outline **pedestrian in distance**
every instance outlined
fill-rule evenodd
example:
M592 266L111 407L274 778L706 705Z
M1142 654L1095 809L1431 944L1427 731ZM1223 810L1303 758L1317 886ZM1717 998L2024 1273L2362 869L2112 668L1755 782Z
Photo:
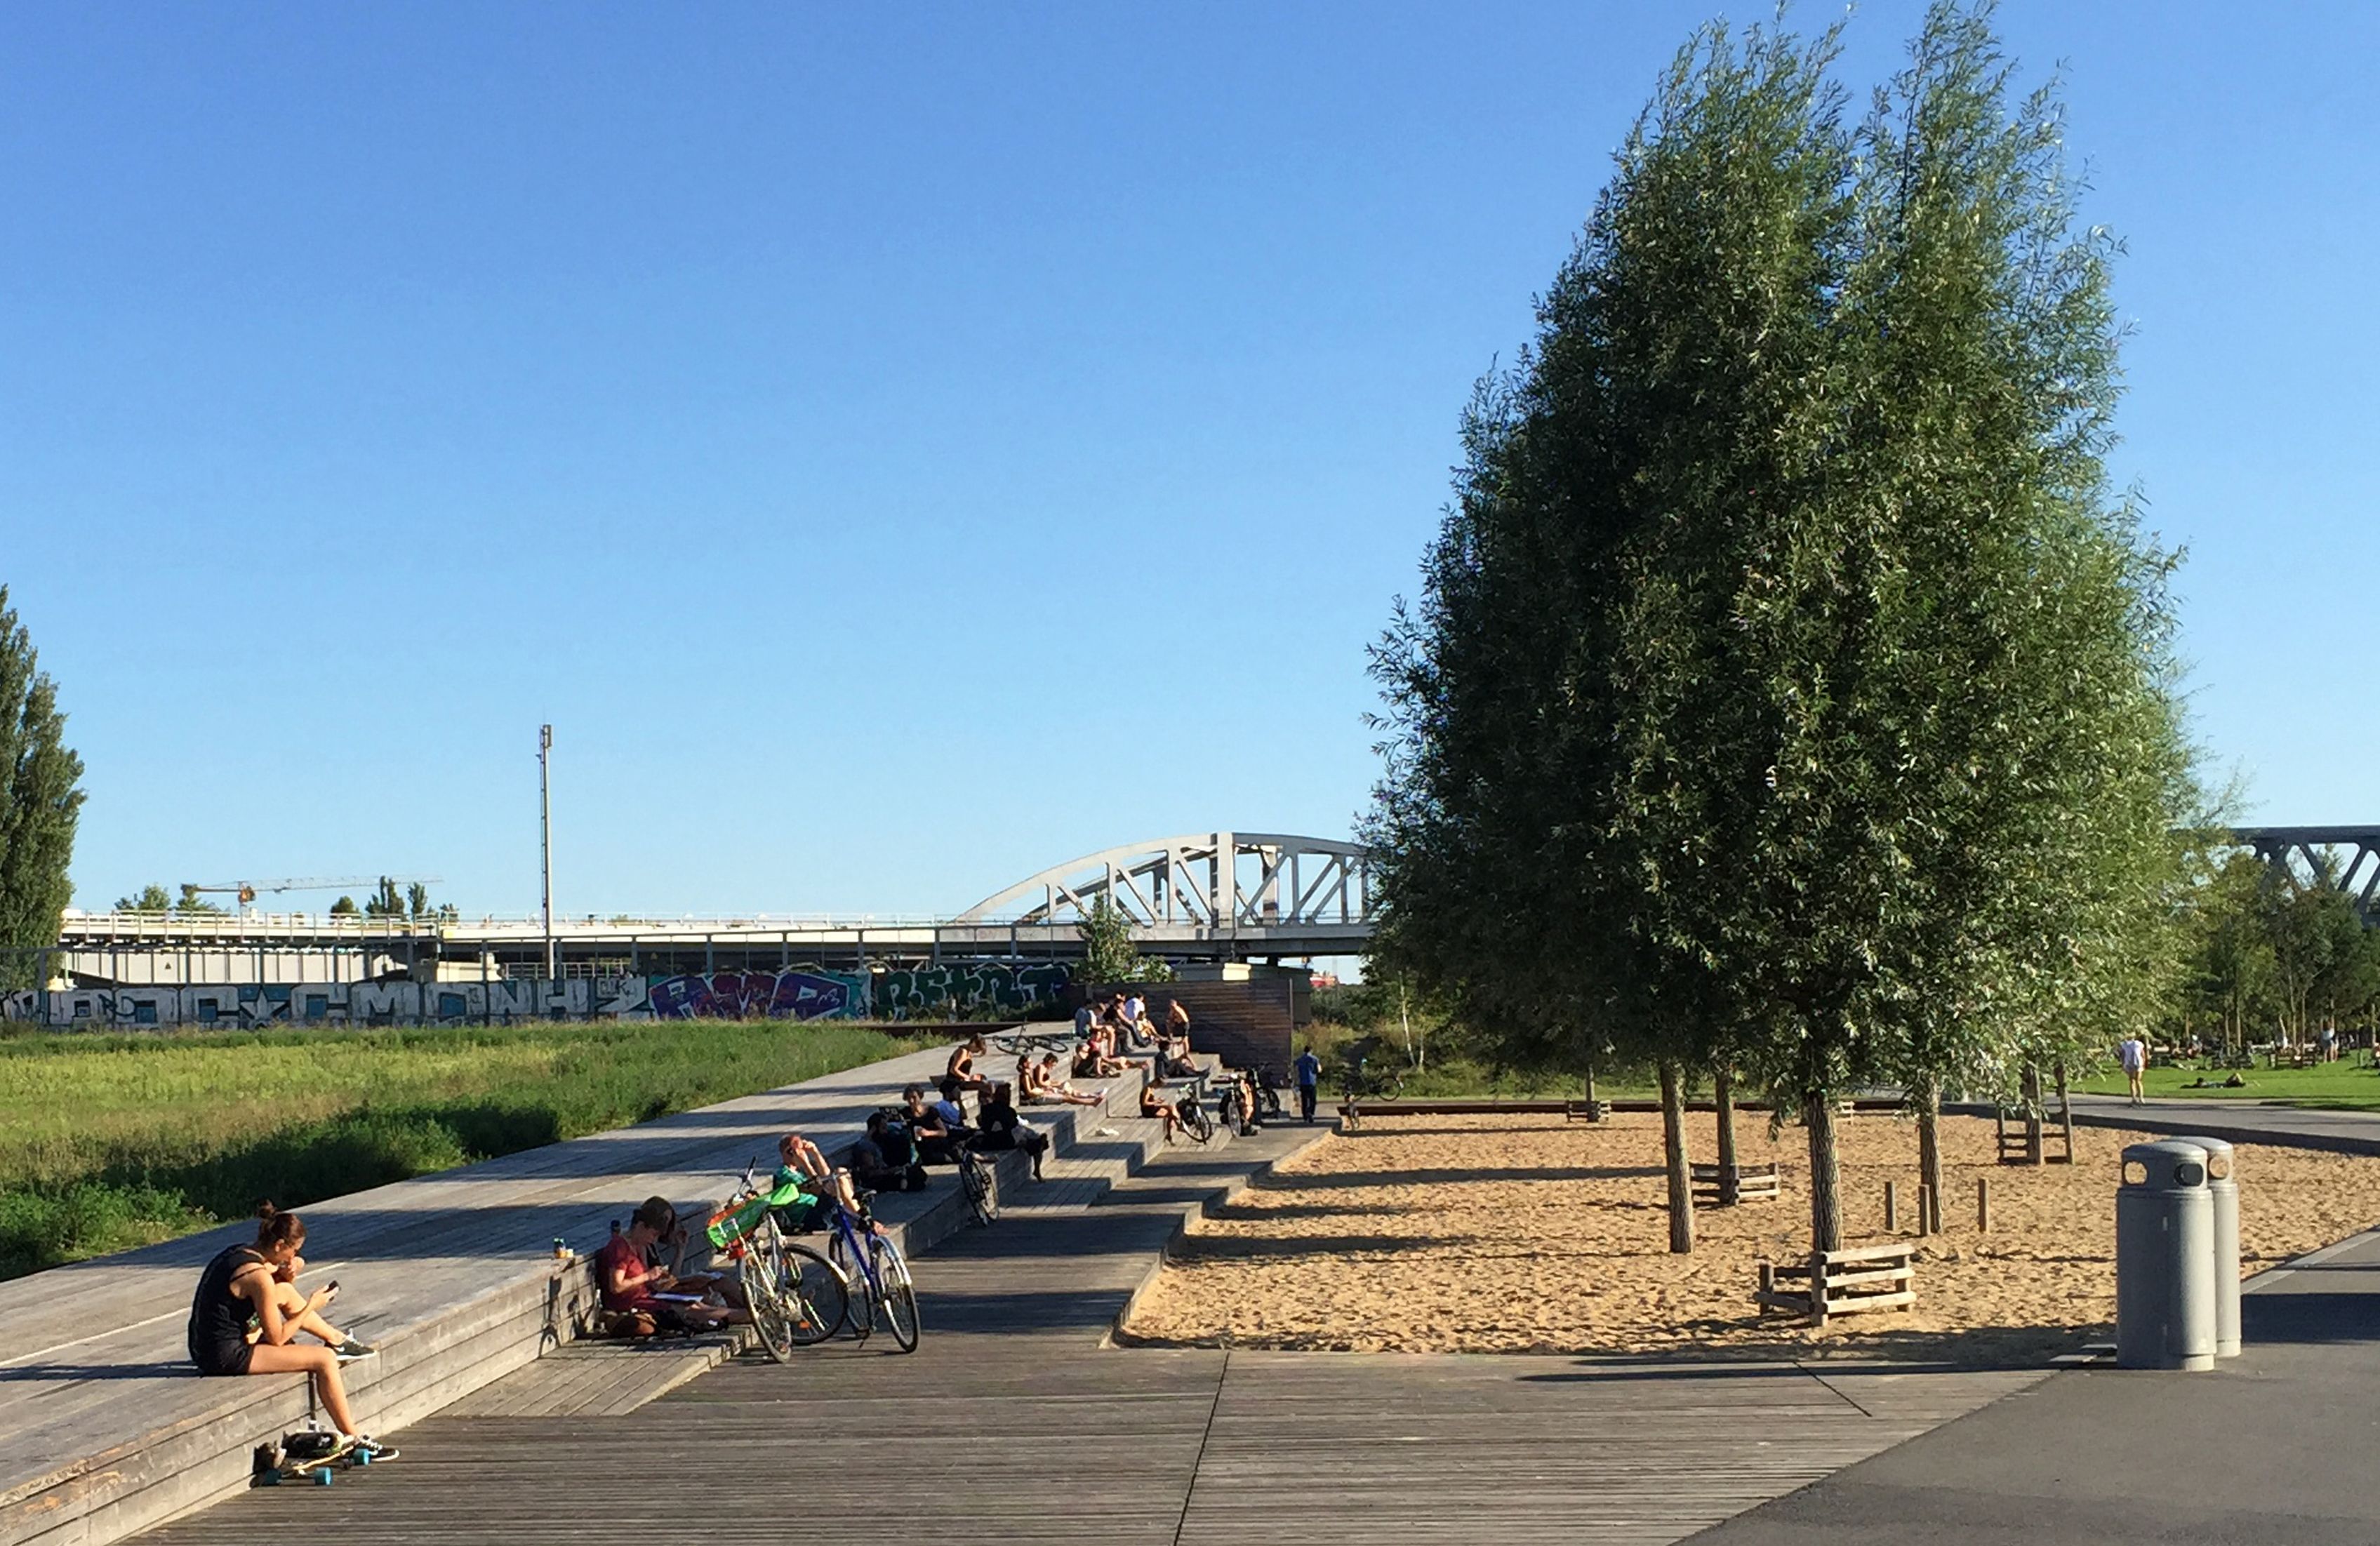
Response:
M2136 1034L2127 1035L2118 1045L2118 1057L2127 1080L2129 1105L2139 1105L2144 1104L2143 1076L2146 1059L2146 1046Z
M1308 1126L1315 1121L1318 1100L1318 1086L1320 1061L1309 1045L1294 1062L1294 1076L1302 1118Z

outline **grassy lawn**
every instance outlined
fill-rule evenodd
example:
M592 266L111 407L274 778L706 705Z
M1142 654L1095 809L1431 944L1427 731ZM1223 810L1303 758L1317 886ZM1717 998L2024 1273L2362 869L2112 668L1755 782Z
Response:
M596 1022L495 1027L200 1033L124 1036L36 1034L0 1037L0 1278L153 1241L249 1214L263 1197L292 1207L441 1169L640 1121L888 1057L924 1045L858 1026L779 1022Z
M2230 1071L2152 1068L2144 1075L2145 1093L2156 1097L2270 1100L2299 1106L2380 1111L2380 1071L2359 1066L2350 1055L2338 1061L2303 1069L2240 1069L2244 1088L2215 1088ZM2121 1095L2127 1087L2119 1071L2076 1083L2077 1091ZM2188 1088L2192 1081L2206 1081L2206 1088Z

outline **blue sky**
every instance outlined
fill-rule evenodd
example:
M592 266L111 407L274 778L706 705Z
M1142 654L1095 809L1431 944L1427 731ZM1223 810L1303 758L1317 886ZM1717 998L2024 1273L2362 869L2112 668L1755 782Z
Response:
M473 914L536 905L536 726L556 725L557 892L564 912L947 912L1065 856L1216 825L1343 836L1374 776L1364 657L1435 524L1470 382L1520 341L1657 70L1707 9L1694 6L647 6L28 7L1 12L0 574L60 687L90 790L74 876L86 907L147 882L413 871ZM2380 336L2380 122L2367 81L2380 7L2014 4L2000 21L2030 76L2065 63L2074 145L2096 181L2085 212L2127 238L2117 295L2134 332L2118 471L2192 558L2181 585L2202 738L2268 822L2380 820L2379 731L2362 694L2360 578L2380 568L2370 489ZM1871 82L1893 66L1918 6L1894 2L1853 18L1845 76Z

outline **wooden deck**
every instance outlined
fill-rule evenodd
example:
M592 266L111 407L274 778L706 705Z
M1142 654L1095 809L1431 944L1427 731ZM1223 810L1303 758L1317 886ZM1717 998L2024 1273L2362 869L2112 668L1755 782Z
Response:
M1667 1542L1684 1537L2044 1377L2039 1371L1941 1373L1794 1364L1606 1364L1564 1358L1317 1355L1106 1346L1109 1331L1188 1213L1231 1193L1255 1170L1323 1131L1293 1123L1218 1148L1169 1150L1087 1205L1018 1208L993 1227L953 1236L917 1264L926 1336L915 1356L839 1343L800 1353L790 1367L740 1358L619 1416L590 1422L585 1407L559 1415L493 1415L528 1371L486 1392L491 1416L452 1411L414 1427L396 1466L343 1477L334 1488L259 1492L153 1531L143 1546L236 1546L263 1533L333 1546L492 1546L540 1529L726 1534L749 1543L841 1542L872 1533L999 1543Z
M307 1287L336 1275L345 1286L334 1313L339 1324L383 1349L345 1373L362 1426L383 1433L443 1408L569 1338L571 1318L592 1298L589 1257L641 1198L657 1193L697 1207L723 1194L749 1159L771 1157L777 1133L798 1128L832 1152L857 1133L868 1110L892 1101L903 1082L940 1074L944 1052L917 1053L659 1120L341 1198L303 1210L310 1228ZM0 1546L102 1546L244 1484L249 1446L305 1419L309 1401L299 1376L202 1381L188 1368L182 1343L190 1291L200 1265L225 1244L249 1238L252 1226L238 1226L0 1285ZM1028 1115L1082 1166L1126 1172L1154 1145L1158 1126L1129 1115L1138 1084L1116 1081L1112 1114L1092 1107L1035 1107ZM914 1251L962 1224L965 1211L946 1169L929 1192L885 1199L880 1212ZM558 1236L582 1252L577 1264L557 1270L551 1247ZM1013 1193L1026 1172L1020 1153L1002 1161Z

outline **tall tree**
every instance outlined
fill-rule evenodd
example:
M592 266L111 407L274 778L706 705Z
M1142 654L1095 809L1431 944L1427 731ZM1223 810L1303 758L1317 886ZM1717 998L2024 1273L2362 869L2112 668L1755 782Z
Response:
M1798 1105L1808 1133L1814 1248L1841 1243L1834 1102L1863 1082L1909 1076L1929 1117L1945 1075L2001 1077L2145 1012L2169 977L2155 924L2174 908L2192 788L2173 690L2166 557L2143 542L2101 471L2116 377L2103 236L2075 234L2053 98L2014 104L1984 14L1937 5L1901 75L1856 138L1843 130L1824 75L1833 41L1705 32L1666 77L1579 249L1543 304L1536 346L1474 399L1456 502L1427 562L1423 607L1399 619L1378 658L1394 730L1376 818L1390 946L1415 971L1524 1038L1593 1026L1675 1068L1729 1049L1747 1078Z
M1722 999L1694 893L1732 887L1739 877L1711 790L1688 772L1744 709L1723 587L1714 587L1779 513L1812 493L1814 375L1826 368L1826 297L1840 282L1847 149L1824 71L1834 43L1755 30L1739 41L1710 28L1681 50L1628 142L1578 246L1538 306L1539 335L1512 370L1483 382L1466 417L1455 501L1427 557L1420 607L1401 612L1374 661L1388 704L1387 767L1368 830L1382 857L1383 949L1500 1040L1504 1061L1584 1067L1607 1044L1660 1072L1673 1250L1692 1249L1693 1216L1683 1121L1684 1081L1746 1018Z
M72 896L68 872L83 791L79 787L83 766L63 741L65 717L57 708L55 683L40 669L29 634L8 603L7 589L0 585L0 989L32 986L39 972L39 951L56 945L62 912Z
M2107 498L2102 462L2118 388L2116 333L2106 288L2111 240L2095 229L2078 232L2057 98L2046 88L2016 103L1984 8L1938 4L1862 132L1859 252L1842 296L1851 400L1835 535L1837 628L1797 700L1812 707L1802 743L1852 752L1818 778L1819 801L1857 852L1844 896L1867 898L1833 951L1871 950L1876 966L1847 1001L1830 1069L1811 1049L1790 1078L1814 1095L1864 1071L1860 1042L1881 1045L1918 1108L1923 1180L1941 1187L1935 1115L1945 1079L2005 1091L2155 1016L2175 990L2180 943L2171 935L2196 802L2174 692L2167 556L2141 540L2131 507Z

